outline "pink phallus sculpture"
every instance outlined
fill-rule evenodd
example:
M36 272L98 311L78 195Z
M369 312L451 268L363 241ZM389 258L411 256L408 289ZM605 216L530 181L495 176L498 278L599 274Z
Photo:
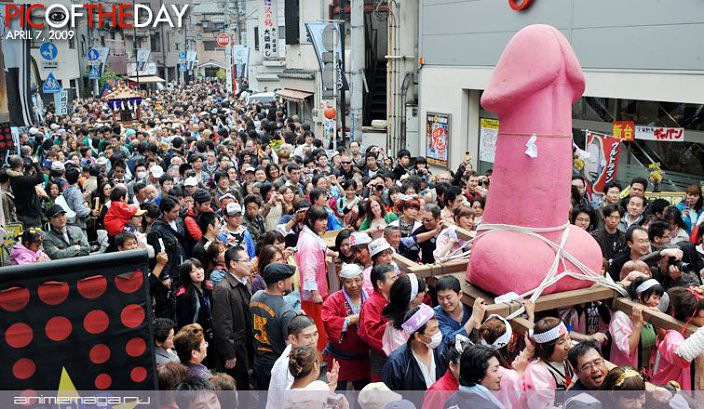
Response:
M498 114L500 122L492 180L482 221L487 227L474 242L466 277L471 283L495 295L501 295L512 291L521 294L539 286L555 261L556 250L540 239L505 225L527 228L560 245L563 234L567 234L563 249L595 274L601 273L602 255L599 245L587 232L573 225L567 225L570 207L572 160L572 104L580 98L586 86L581 67L568 41L556 28L546 25L530 25L515 34L501 56L489 84L481 99L482 107ZM591 286L592 282L565 277L541 292L547 294ZM558 265L557 274L564 271L581 272L572 262L562 259Z

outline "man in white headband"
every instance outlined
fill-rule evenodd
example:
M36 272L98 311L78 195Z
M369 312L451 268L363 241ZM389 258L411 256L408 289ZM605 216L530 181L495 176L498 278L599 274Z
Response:
M369 347L358 335L359 316L362 306L370 297L363 287L363 271L360 265L354 264L343 264L340 273L342 289L330 295L324 302L322 307L321 316L328 338L325 357L329 368L333 367L332 360L336 359L340 366L338 378L338 389L345 390L348 382L352 382L358 392L369 380Z

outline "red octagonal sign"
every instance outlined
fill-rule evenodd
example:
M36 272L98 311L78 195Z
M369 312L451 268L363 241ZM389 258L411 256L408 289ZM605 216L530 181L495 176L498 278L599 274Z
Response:
M216 44L220 47L226 47L230 42L230 37L228 34L224 33L220 33L216 38Z

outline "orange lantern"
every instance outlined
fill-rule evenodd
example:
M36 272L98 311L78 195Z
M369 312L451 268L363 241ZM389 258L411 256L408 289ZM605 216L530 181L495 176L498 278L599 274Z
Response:
M329 107L324 109L324 117L330 120L336 117L336 109L332 107Z

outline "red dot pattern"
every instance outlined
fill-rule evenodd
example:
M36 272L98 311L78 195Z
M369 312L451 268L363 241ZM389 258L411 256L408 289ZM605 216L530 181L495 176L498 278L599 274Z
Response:
M69 285L65 282L48 281L39 286L38 291L39 298L45 303L49 305L56 305L60 304L65 301L69 294Z
M104 294L106 290L107 286L107 279L101 275L94 276L88 277L82 279L77 282L77 290L81 296L87 299L94 299L98 298Z
M89 356L90 360L95 364L102 364L108 361L111 355L111 350L107 345L103 344L97 344L90 349Z
M16 323L9 326L5 333L5 339L8 345L12 347L17 349L24 348L32 342L33 338L33 332L32 328L28 325L24 323Z
M36 369L36 365L31 359L23 358L15 362L12 368L12 372L14 376L18 379L23 380L27 379L34 375Z
M126 327L131 328L135 328L142 324L145 318L145 313L144 309L140 306L136 304L130 304L123 309L121 313L121 318L122 322Z
M95 379L95 385L96 389L104 390L105 389L109 388L112 383L112 379L110 375L103 373L98 375Z
M45 327L45 331L48 338L54 341L62 341L66 339L71 334L72 330L72 325L70 321L66 318L61 316L57 316L50 319L47 323Z
M134 357L138 357L144 354L146 347L146 343L143 338L136 337L128 341L126 345L126 351L129 356Z
M99 334L103 332L108 328L109 324L109 319L108 314L101 310L94 310L85 315L83 323L84 327L87 332L94 335Z
M115 276L115 282L116 286L120 291L124 293L129 294L133 293L142 287L143 283L143 275L142 271L138 270L131 273L123 274Z
M11 287L0 292L0 307L10 312L17 312L23 309L29 302L30 294L28 289L21 287Z
M133 382L139 383L143 382L146 378L147 376L147 372L145 368L140 366L133 368L130 373L130 377Z

